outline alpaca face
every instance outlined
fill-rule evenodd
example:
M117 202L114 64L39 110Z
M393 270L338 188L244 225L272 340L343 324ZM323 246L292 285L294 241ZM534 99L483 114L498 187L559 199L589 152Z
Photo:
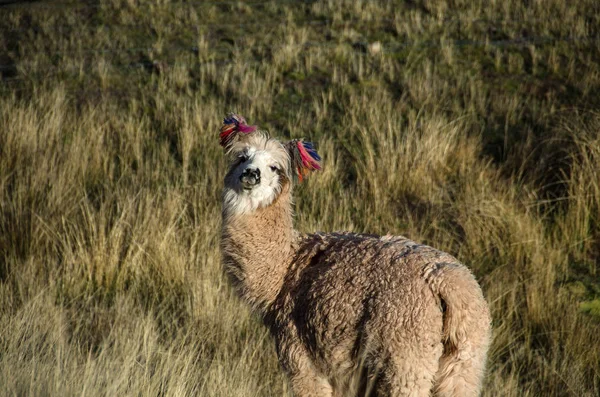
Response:
M235 145L230 152L232 161L225 179L224 202L226 211L231 214L245 214L270 205L281 192L282 183L288 179L289 161L289 156L281 143L263 136L257 136L256 139L250 139L242 144Z
M239 215L249 213L272 204L281 192L284 186L291 186L293 174L300 182L312 171L321 169L320 158L312 143L297 139L283 144L278 140L270 138L267 132L257 130L256 126L249 126L243 117L237 114L232 113L223 119L223 124L220 130L220 144L231 158L230 167L225 179L225 187L223 195L223 205L224 215Z

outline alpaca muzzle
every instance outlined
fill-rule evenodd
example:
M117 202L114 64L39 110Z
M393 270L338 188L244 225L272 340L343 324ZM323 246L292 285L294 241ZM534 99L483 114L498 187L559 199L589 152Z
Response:
M260 169L254 169L246 168L243 172L240 177L240 181L244 189L251 189L256 185L260 184L261 178L260 173Z

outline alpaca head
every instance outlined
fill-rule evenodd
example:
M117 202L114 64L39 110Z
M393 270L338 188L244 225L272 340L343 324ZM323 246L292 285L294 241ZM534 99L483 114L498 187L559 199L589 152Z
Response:
M225 118L221 133L221 145L225 148L230 160L229 170L225 178L224 198L224 207L229 214L246 214L268 206L273 203L285 188L290 188L295 175L299 181L309 172L320 168L320 158L314 149L311 143L295 140L285 143L270 137L266 132L256 131L255 127L247 126L241 116L231 115Z

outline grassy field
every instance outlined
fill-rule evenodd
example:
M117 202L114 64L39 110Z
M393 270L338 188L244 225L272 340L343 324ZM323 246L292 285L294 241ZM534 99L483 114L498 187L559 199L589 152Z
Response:
M480 280L493 314L494 335L484 396L599 396L600 388L600 4L597 0L491 1L221 1L101 0L17 4L0 7L0 395L15 396L195 396L281 396L289 393L267 332L235 297L222 274L219 260L220 196L225 163L217 136L222 117L232 108L279 137L305 137L317 142L325 170L296 189L297 227L302 230L344 230L400 234L450 252L468 265Z

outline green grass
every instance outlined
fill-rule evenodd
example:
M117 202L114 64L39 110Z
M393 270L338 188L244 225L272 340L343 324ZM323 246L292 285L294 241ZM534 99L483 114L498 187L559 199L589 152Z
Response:
M297 227L303 230L342 230L401 234L450 252L468 265L479 278L493 314L494 336L485 383L484 396L595 396L600 394L600 328L598 319L600 240L600 52L600 9L597 1L489 2L444 1L382 2L375 1L305 2L291 1L205 2L115 0L76 2L42 2L0 7L0 385L4 395L154 395L271 396L289 393L268 334L231 291L219 263L220 194L225 164L217 136L222 117L232 108L279 137L306 137L317 142L325 169L296 190ZM374 42L381 42L383 53L368 50Z

